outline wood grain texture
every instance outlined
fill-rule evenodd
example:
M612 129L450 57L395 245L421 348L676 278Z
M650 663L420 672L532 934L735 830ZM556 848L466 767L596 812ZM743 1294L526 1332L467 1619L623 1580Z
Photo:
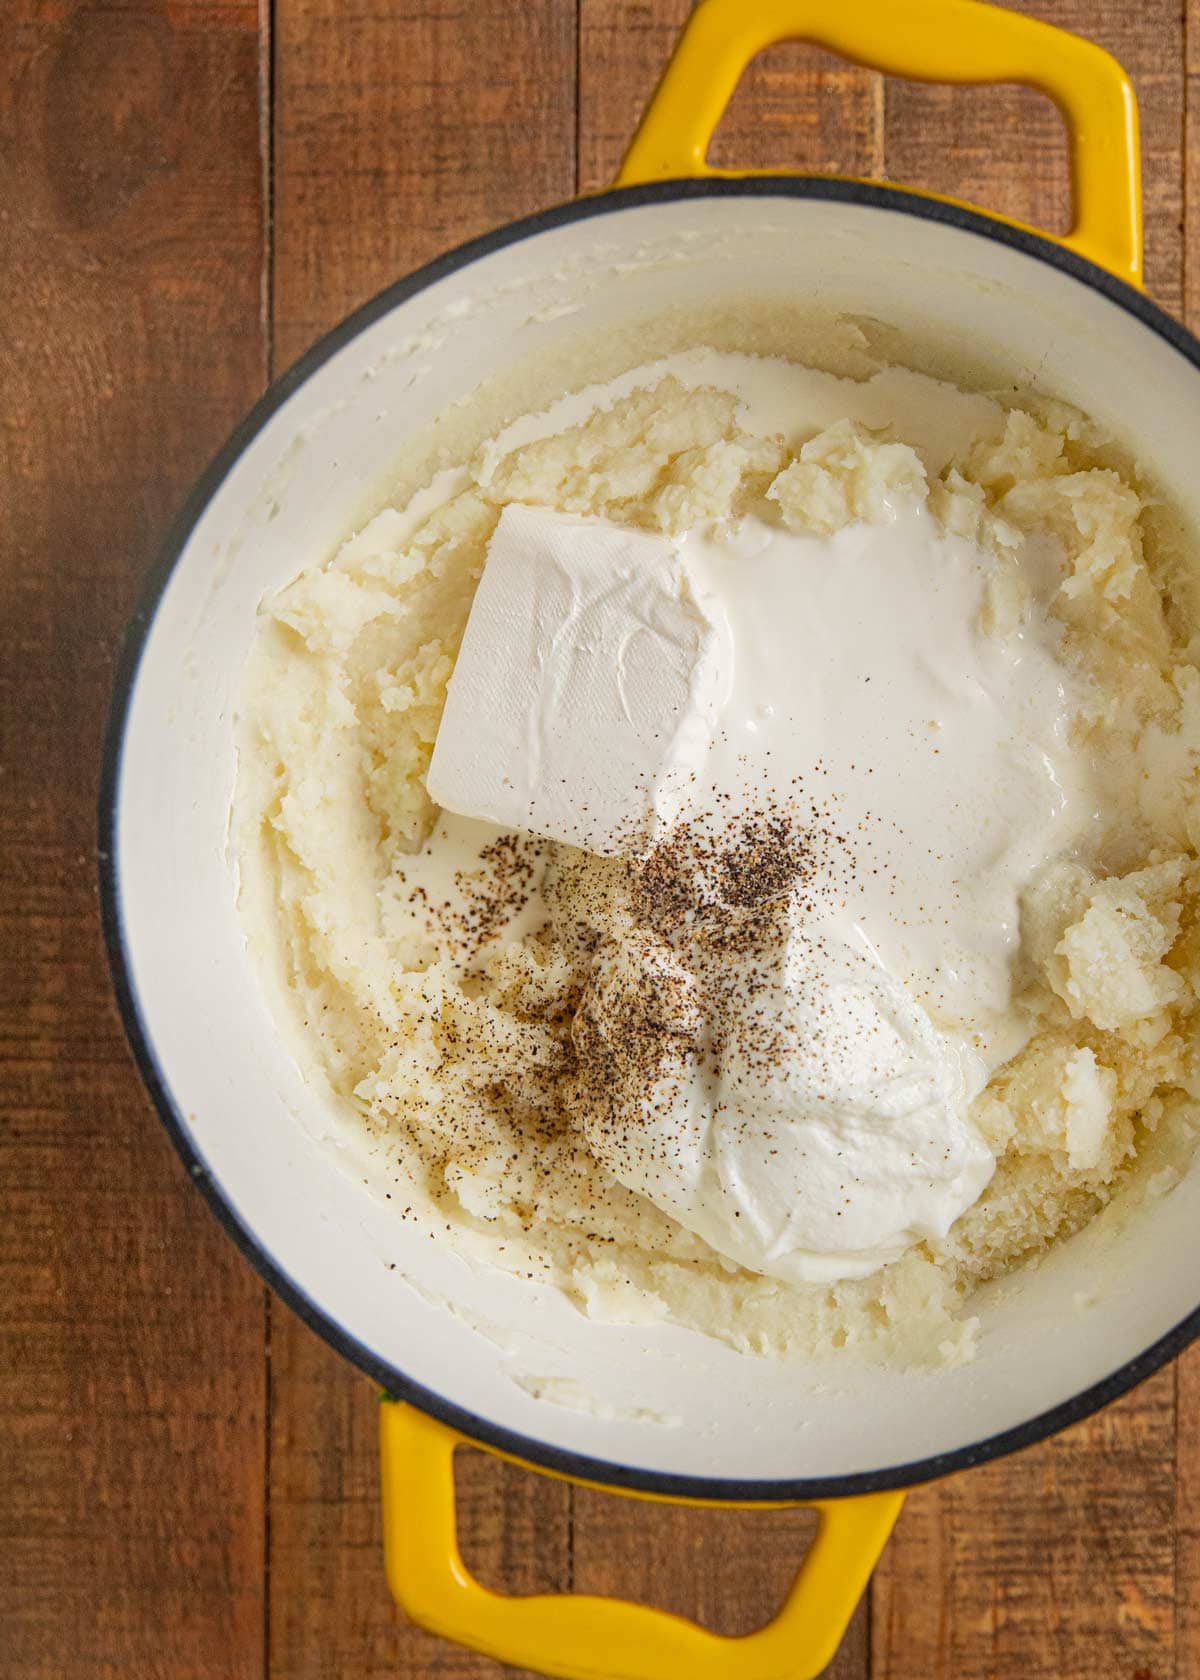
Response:
M753 60L733 96L710 145L708 156L714 166L728 168L786 169L857 176L880 176L883 165L883 78L800 42L773 46Z
M277 0L275 11L275 180L273 314L276 370L287 365L322 332L383 286L460 242L548 204L569 199L574 191L576 18L573 5L559 0L523 0L519 5L463 0L402 0L382 6L371 0Z
M710 161L718 167L787 167L819 172L879 174L882 161L881 78L800 43L785 43L768 50L752 63L735 93L709 148ZM610 184L690 9L688 0L580 0L579 175L581 190L592 191Z
M390 1600L384 1577L379 1498L378 1399L373 1387L277 1304L273 1310L270 1463L270 1638L268 1675L274 1680L395 1680L399 1676L436 1676L438 1680L482 1680L499 1672L497 1664L428 1634L411 1624ZM485 1583L512 1593L570 1588L570 1488L508 1467L481 1453L459 1453L457 1467L460 1539L464 1555Z
M1054 231L1065 231L1071 219L1065 128L1050 100L1027 89L1005 86L978 89L889 81L886 87L886 163L889 179L951 193ZM1115 54L1134 80L1140 103L1146 219L1146 281L1148 289L1170 310L1181 308L1183 170L1181 140L1184 106L1184 33L1178 0L1142 0L1134 7L1117 0L1024 0L1017 8L1091 39Z
M810 1511L698 1511L668 1506L648 1506L589 1490L575 1490L573 1517L574 1586L578 1590L653 1604L727 1635L748 1634L775 1615L799 1568L815 1531L815 1517ZM834 1662L825 1672L829 1680L858 1680L867 1673L868 1610L864 1605L858 1612Z
M1121 1674L1151 1680L1200 1673L1200 1664L1176 1667L1176 1607L1189 1596L1187 1568L1177 1571L1174 1506L1176 1433L1174 1378L1167 1372L1091 1421L1033 1450L913 1494L878 1572L873 1591L872 1680L980 1680L1021 1675L1023 1680L1075 1680ZM1055 230L1070 225L1070 197L1065 132L1051 104L1028 90L940 88L889 82L885 96L888 176L947 191ZM1183 297L1183 28L1174 0L1153 0L1136 8L1087 0L1056 0L1022 8L1091 38L1115 53L1136 81L1141 107L1147 225L1147 287L1170 309ZM1181 1498L1200 1475L1200 1455L1181 1483ZM1181 1539L1183 1564L1200 1564L1200 1554Z
M1187 1680L1200 1673L1200 1345L1193 1345L1174 1366L1175 1402L1175 1504L1172 1527L1174 1551L1174 1639L1176 1680Z
M595 191L610 185L691 8L689 0L578 0L579 33L578 120L578 176L580 191Z
M379 288L465 238L573 194L575 178L575 15L561 0L526 0L521 6L465 5L462 0L414 0L383 7L360 0L278 0L276 11L273 314L276 369L284 367L321 332ZM398 1675L477 1680L499 1673L498 1665L412 1627L390 1601L383 1575L378 1496L377 1404L371 1386L278 1305L271 1314L270 1680L394 1680ZM569 1585L569 1488L512 1471L479 1455L460 1455L460 1516L464 1552L508 1592Z
M262 1672L264 1453L263 1291L188 1185L134 1073L113 1008L96 914L94 818L99 742L119 633L168 519L213 449L261 388L265 358L260 302L263 231L258 121L259 21L254 2L51 6L22 1L5 9L0 81L0 688L4 736L0 756L0 1195L0 1669L8 1680L249 1680Z

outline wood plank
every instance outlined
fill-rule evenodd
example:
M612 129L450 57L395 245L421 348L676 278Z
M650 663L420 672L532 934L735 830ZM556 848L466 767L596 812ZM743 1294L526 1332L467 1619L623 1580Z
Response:
M1069 226L1070 206L1065 129L1050 101L1030 90L1012 87L951 88L890 80L886 85L886 167L890 180L946 191L1056 232ZM1183 173L1180 136L1183 113L1183 34L1178 5L1172 0L1145 0L1135 7L1118 0L1029 0L1015 7L1096 41L1116 56L1133 78L1140 102L1146 230L1146 283L1153 295L1176 313L1181 307Z
M874 1583L873 1680L1082 1680L1119 1673L1149 1679L1197 1670L1176 1648L1176 1595L1187 1596L1187 1562L1200 1562L1195 1540L1176 1566L1174 1475L1176 1443L1174 1376L1168 1371L1093 1420L1031 1451L913 1494ZM1069 223L1065 135L1048 102L1022 89L952 90L889 82L886 91L886 161L889 177L953 192L1054 230ZM1183 292L1181 116L1183 47L1179 14L1170 0L1128 8L1116 0L1046 0L1023 9L1094 39L1116 54L1135 79L1141 104L1146 208L1147 287L1170 308L1178 308Z
M379 1500L378 1401L376 1390L277 1303L273 1303L270 1475L270 1676L295 1680L397 1680L410 1675L445 1680L482 1680L498 1673L496 1664L415 1628L391 1602L384 1577ZM501 1463L487 1454L459 1453L456 1471L461 1548L468 1564L485 1584L510 1593L570 1588L570 1488Z
M579 56L578 113L578 177L581 191L595 191L610 185L692 5L689 0L578 0Z
M465 0L402 0L383 8L369 0L277 0L275 64L274 356L280 369L350 310L393 280L474 235L574 195L575 21L573 8L559 0L529 0L519 6L470 4Z
M1174 1366L1176 1421L1174 1539L1175 1635L1175 1674L1182 1680L1200 1672L1200 1343L1189 1348Z
M4 1674L14 1680L248 1680L261 1674L263 1642L264 1291L193 1192L145 1098L121 1038L97 924L94 863L96 765L118 637L159 539L192 479L261 386L265 360L260 294L263 251L256 0L64 6L17 0L6 9L0 80L0 321L0 484L0 662L3 798L0 802L0 1186L0 1582Z
M912 1493L875 1578L871 1674L878 1680L1086 1680L1123 1674L1158 1680L1174 1673L1174 1379L1167 1369L1122 1401L1068 1432L1027 1451Z
M652 1604L730 1636L748 1633L764 1624L777 1610L792 1583L815 1532L816 1516L806 1509L775 1511L698 1511L676 1506L647 1504L589 1490L575 1490L573 1532L575 1589ZM869 1618L865 1601L858 1611L834 1661L825 1672L827 1680L858 1680L867 1673Z
M878 174L883 151L879 106L880 78L800 43L786 43L770 49L753 62L734 95L710 147L710 160L719 167L788 167L820 172ZM690 10L688 0L580 0L579 158L581 190L590 191L609 185Z
M276 15L276 197L273 299L276 367L284 367L322 330L386 283L463 239L572 194L575 176L575 24L573 8L554 0L531 0L519 7L463 5L462 0L410 0L385 8L360 0L278 0ZM270 1674L274 1680L395 1680L399 1675L476 1680L499 1673L497 1664L422 1633L393 1607L384 1581L379 1520L376 1400L370 1386L278 1304L272 1310L270 1530ZM509 1592L569 1586L570 1488L512 1470L483 1455L465 1454L458 1469L463 1552L487 1581Z
M743 1632L766 1621L775 1610L811 1538L812 1515L802 1511L771 1513L702 1513L579 1491L575 1495L574 1576L577 1590L617 1593L660 1605L728 1632ZM713 160L731 166L764 167L785 160L796 167L872 173L880 154L877 78L799 46L782 46L764 54L738 90L713 146ZM579 157L582 186L593 189L610 181L687 12L686 0L582 0L580 15ZM829 1675L854 1680L867 1672L867 1612L863 1606Z

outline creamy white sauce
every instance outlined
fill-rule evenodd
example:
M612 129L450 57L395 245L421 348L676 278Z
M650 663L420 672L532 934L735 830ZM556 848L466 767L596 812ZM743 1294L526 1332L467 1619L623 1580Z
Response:
M844 938L870 952L918 998L938 1025L968 1034L991 1068L1018 1049L1024 1028L1010 1013L1010 966L1018 944L1018 895L1044 861L1075 844L1096 813L1092 767L1069 743L1069 725L1076 708L1057 650L1058 630L1036 604L1023 627L1002 641L978 628L986 581L996 563L963 540L943 533L925 509L907 508L886 525L855 524L827 538L801 536L747 519L730 535L691 534L680 545L696 577L723 604L734 650L735 680L704 772L708 786L733 788L766 767L781 787L797 776L816 804L834 798L840 828L858 838L860 860L839 918Z
M978 1058L936 1029L913 995L871 953L842 939L837 919L793 903L771 955L726 958L719 984L722 1047L719 1057L665 1058L653 1080L637 1077L613 1100L584 1111L583 1126L591 1150L622 1183L646 1196L732 1261L793 1283L868 1275L924 1238L940 1239L992 1178L994 1158L970 1121L968 1109L983 1080ZM592 1012L596 997L619 1019L620 993L636 998L645 985L639 948L618 942L602 951L583 1003ZM678 967L686 975L689 954L685 944Z
M1077 846L1097 816L1097 774L1069 737L1079 698L1058 655L1059 631L1045 609L1058 569L1051 547L1031 542L1019 558L1030 603L1022 624L1002 639L980 625L994 557L943 530L925 508L899 501L884 524L855 523L827 537L803 535L753 517L696 530L669 543L710 623L722 625L730 653L723 705L683 814L711 809L714 796L766 787L834 818L851 843L856 864L807 930L798 925L779 957L777 1016L795 1029L796 1053L768 1093L747 1106L738 1095L736 1067L694 1078L629 1115L630 1131L588 1140L615 1173L735 1261L789 1279L855 1276L871 1270L924 1236L940 1237L983 1189L994 1165L966 1113L991 1072L1021 1047L1028 1030L1011 997L1021 894L1047 860ZM919 450L928 472L940 471L954 446L995 422L995 404L894 369L862 384L759 358L696 351L651 365L515 422L484 451L484 476L512 447L556 433L669 373L683 383L734 391L743 429L796 441L849 416ZM444 814L436 835L405 871L405 886L452 905L482 846L501 831ZM571 768L598 750L588 733L557 742L569 809ZM537 884L515 920L494 935L516 938L542 916ZM512 769L529 810L540 798L528 762ZM833 999L835 1031L813 1032L815 999ZM533 666L558 658L552 633L527 653ZM561 812L541 831L564 837Z

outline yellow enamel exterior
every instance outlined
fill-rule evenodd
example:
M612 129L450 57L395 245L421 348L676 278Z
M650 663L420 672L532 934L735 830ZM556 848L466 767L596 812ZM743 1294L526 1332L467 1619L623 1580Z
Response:
M1141 286L1142 222L1137 108L1131 84L1118 63L1101 49L1054 27L976 0L702 0L692 14L622 165L617 185L742 172L714 170L705 162L709 142L743 71L756 54L778 41L800 38L872 69L911 79L947 83L1019 82L1052 97L1068 125L1075 215L1071 233L1057 242L1137 286ZM482 1587L465 1568L456 1539L454 1451L473 1443L416 1409L386 1398L381 1405L384 1544L389 1585L397 1602L421 1626L508 1663L571 1680L813 1680L830 1662L904 1502L902 1491L815 1503L819 1532L777 1617L763 1629L741 1638L718 1636L674 1615L630 1603L576 1594L506 1597Z
M1140 287L1142 267L1142 209L1137 105L1132 85L1118 62L1097 46L1046 23L976 0L703 0L691 16L625 158L616 184L622 186L665 179L755 173L712 169L705 160L710 139L747 64L757 53L782 40L804 40L866 67L903 78L940 83L1020 82L1047 94L1057 105L1068 128L1074 207L1073 227L1059 243Z
M680 1617L639 1605L578 1594L506 1597L481 1586L466 1569L457 1545L453 1458L457 1446L475 1444L405 1403L385 1399L381 1405L384 1548L389 1585L396 1600L419 1625L505 1662L568 1680L778 1680L814 1680L830 1662L902 1505L904 1493L892 1492L812 1504L820 1519L818 1534L777 1617L765 1627L745 1637L720 1637ZM715 1507L719 1502L686 1501Z

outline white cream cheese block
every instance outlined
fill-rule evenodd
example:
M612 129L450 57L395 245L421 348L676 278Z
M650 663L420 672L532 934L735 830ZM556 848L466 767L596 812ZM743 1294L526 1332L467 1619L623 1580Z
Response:
M731 679L729 643L720 606L699 596L675 542L658 535L533 507L510 505L504 511L492 539L449 688L427 780L429 796L445 809L607 854L633 848L654 826L674 819L703 765Z

